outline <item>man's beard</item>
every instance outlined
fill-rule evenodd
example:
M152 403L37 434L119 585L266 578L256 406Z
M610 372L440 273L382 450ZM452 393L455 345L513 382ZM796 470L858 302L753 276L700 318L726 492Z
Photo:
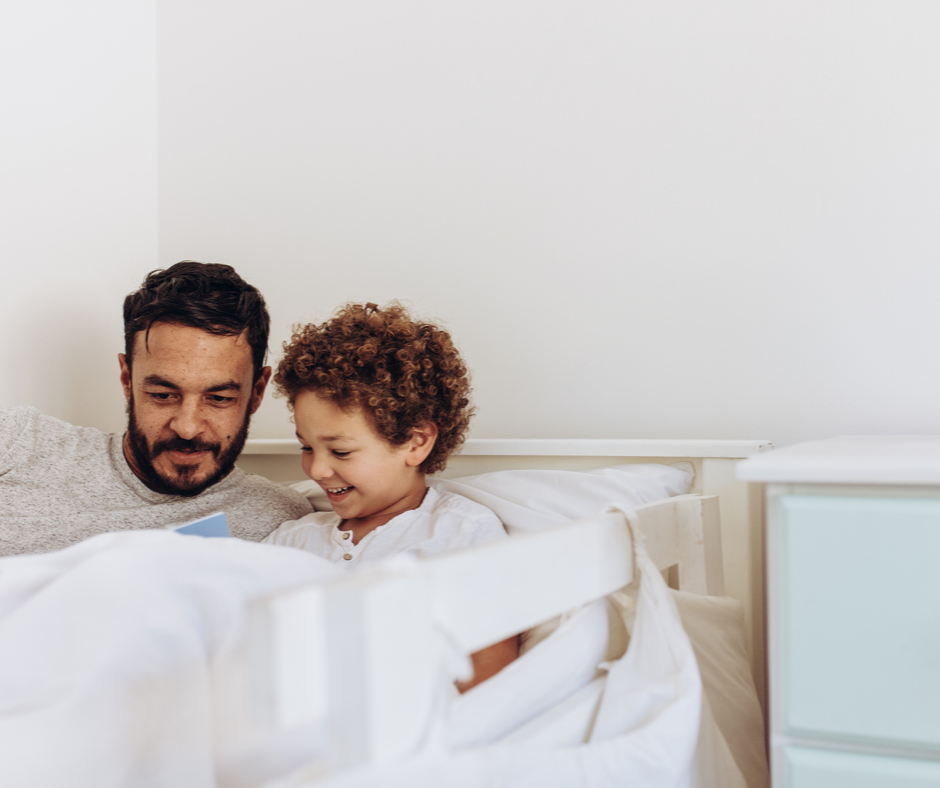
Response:
M188 497L196 496L225 478L233 469L246 441L251 417L250 409L246 410L245 419L239 431L227 449L223 450L220 444L207 442L200 439L186 440L176 435L172 438L157 441L151 447L137 424L132 395L127 405L128 423L127 433L129 446L139 473L148 488L158 493ZM202 481L196 481L194 476L200 465L174 465L177 476L168 478L157 470L152 462L162 453L169 450L210 451L215 459L216 470Z

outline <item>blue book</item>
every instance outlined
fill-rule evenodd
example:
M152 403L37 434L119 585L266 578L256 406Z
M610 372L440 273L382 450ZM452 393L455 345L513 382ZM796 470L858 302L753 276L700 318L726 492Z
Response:
M181 534L188 535L195 535L205 537L230 537L230 532L226 517L223 512L216 512L172 529Z

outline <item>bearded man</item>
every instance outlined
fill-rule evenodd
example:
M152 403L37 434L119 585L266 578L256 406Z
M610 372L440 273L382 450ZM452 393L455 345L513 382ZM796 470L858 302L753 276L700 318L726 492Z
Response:
M229 266L185 261L147 275L140 289L127 296L124 305L125 352L119 355L121 381L127 402L128 428L123 434L106 434L92 428L76 427L27 407L0 409L0 556L56 550L99 533L180 525L215 511L225 511L233 536L259 541L283 521L298 519L312 510L301 495L234 467L245 442L251 417L261 403L272 369L265 365L270 322L263 296Z

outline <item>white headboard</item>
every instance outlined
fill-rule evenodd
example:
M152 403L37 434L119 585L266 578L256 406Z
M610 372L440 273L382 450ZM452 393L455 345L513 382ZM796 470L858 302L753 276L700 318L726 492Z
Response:
M773 448L768 441L719 440L570 439L468 439L459 454L451 459L441 477L451 478L507 469L549 469L576 470L621 464L651 462L667 464L682 461L691 463L696 473L691 492L719 496L726 594L739 600L744 608L746 638L759 698L765 703L765 653L763 507L761 486L736 480L734 469L739 460ZM242 469L285 484L305 480L300 463L300 447L295 439L278 440L249 440L238 463Z

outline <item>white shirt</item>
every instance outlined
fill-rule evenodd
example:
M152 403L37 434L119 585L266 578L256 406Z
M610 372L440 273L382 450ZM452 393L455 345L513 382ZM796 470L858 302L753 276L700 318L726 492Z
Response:
M314 553L331 561L352 567L364 562L373 562L394 554L409 553L424 557L507 537L504 526L491 510L460 495L429 488L419 508L404 512L362 537L358 544L353 544L352 531L341 530L342 519L334 512L316 512L297 520L285 522L265 538L264 542L297 548Z

